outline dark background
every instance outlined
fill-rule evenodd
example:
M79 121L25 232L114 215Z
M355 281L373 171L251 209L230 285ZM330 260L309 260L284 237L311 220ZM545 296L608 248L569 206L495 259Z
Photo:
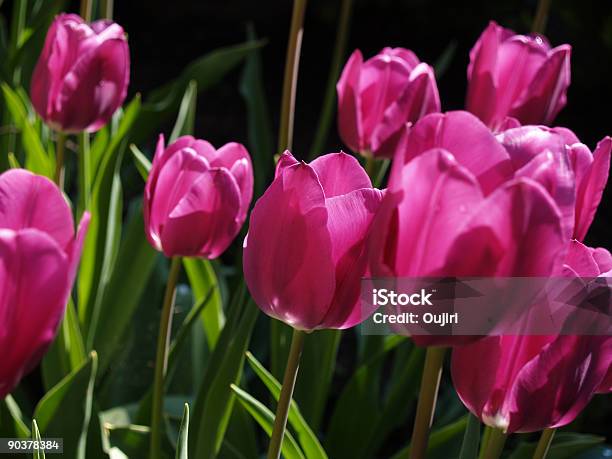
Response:
M132 63L131 93L138 91L146 94L179 74L186 64L205 53L216 48L245 41L247 23L253 23L258 37L268 39L263 51L265 90L275 129L277 128L287 39L292 2L288 0L161 1L151 0L146 2L116 1L115 18L129 33ZM434 65L448 47L456 47L447 70L437 78L444 110L462 109L466 87L466 71L469 50L490 19L521 33L528 33L538 3L534 0L498 1L355 0L347 52L359 47L367 58L385 46L402 46L413 50L420 59ZM568 95L568 103L557 119L557 124L571 128L592 150L600 138L612 133L612 127L607 112L612 100L612 2L592 0L553 0L546 33L553 47L566 42L572 45L572 82ZM307 156L316 129L331 59L339 13L340 0L309 0L307 11L297 94L294 153L298 158ZM232 140L246 142L246 110L238 89L240 71L235 71L228 79L199 97L196 133L218 146ZM612 221L612 192L608 191L586 242L611 248L608 236ZM324 153L343 148L333 124Z

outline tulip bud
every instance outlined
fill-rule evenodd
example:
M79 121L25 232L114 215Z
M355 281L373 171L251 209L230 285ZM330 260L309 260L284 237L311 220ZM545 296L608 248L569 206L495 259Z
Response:
M367 155L392 158L397 147L400 133L407 122L413 123L426 114L440 110L440 102L433 69L429 65L420 62L411 51L401 48L385 48L378 55L364 62L361 52L357 49L350 57L337 84L338 100L338 127L343 141L352 151Z
M454 384L459 396L468 409L486 424L510 432L533 432L548 428L557 428L572 422L590 400L598 389L603 390L604 378L612 362L612 338L605 336L491 336L453 350L451 370ZM570 245L565 261L565 267L575 275L588 277L600 275L602 269L612 266L609 253L603 254L601 249L593 250L574 240ZM608 261L604 263L601 259L605 254Z
M10 393L26 373L36 366L53 339L65 310L75 276L89 220L89 213L84 213L76 237L71 210L58 187L48 179L21 169L12 169L0 175L0 284L3 288L0 303L0 346L2 350L2 364L0 368L0 400Z
M366 273L365 240L369 232L370 224L384 193L372 187L370 179L354 157L343 153L333 153L319 157L309 164L299 162L287 151L280 159L274 181L255 205L250 218L249 233L245 239L243 264L246 283L256 303L265 313L298 329L307 330L331 328L342 329L352 327L366 318L360 307L360 280Z
M551 124L557 114L566 105L566 92L570 82L570 60L571 46L562 45L552 49L544 37L537 35L516 35L513 31L501 27L492 21L482 34L470 52L470 63L468 67L468 87L466 107L492 129L498 131L507 122L506 117L513 117L522 124Z
M253 174L250 156L243 145L236 143L229 143L217 150L208 142L188 136L181 137L164 149L164 137L160 136L151 170L145 187L144 202L145 229L149 241L154 248L169 257L178 256L216 258L227 248L238 233L246 217L253 193Z
M87 24L79 16L72 14L61 14L56 17L47 34L43 50L32 75L31 90L32 103L37 112L46 123L55 130L64 132L97 131L107 123L113 114L122 104L126 96L130 69L129 51L125 33L121 26L108 20L102 20Z

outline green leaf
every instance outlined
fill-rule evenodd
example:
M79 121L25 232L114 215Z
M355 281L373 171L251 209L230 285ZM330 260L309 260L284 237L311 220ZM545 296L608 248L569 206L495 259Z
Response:
M605 438L593 435L565 432L556 432L547 455L547 459L575 459L579 454L587 451L598 445L602 444ZM510 455L508 459L531 459L537 446L537 442L521 442L517 447Z
M32 427L32 440L39 442L42 440L41 436L36 420L33 420ZM34 450L33 454L33 458L36 459L45 459L45 455L44 450Z
M149 244L144 235L144 224L142 212L139 208L134 214L127 228L125 237L120 247L116 263L100 306L101 313L98 322L93 347L98 350L100 357L100 373L103 373L111 362L132 319L148 280L153 270L158 254Z
M194 406L194 422L192 431L196 433L192 438L190 448L193 457L200 459L207 459L215 457L221 446L232 410L234 399L233 393L230 388L230 384L239 382L242 372L245 355L250 338L259 310L249 301L245 306L242 298L244 293L244 284L242 284L237 299L230 308L228 320L219 337L218 343L210 357Z
M305 418L314 431L318 430L327 402L332 379L335 367L338 348L342 334L341 330L321 330L305 336L304 349L300 363L300 376L296 384L294 397L298 402Z
M179 137L183 135L192 135L194 130L195 118L197 99L197 83L195 80L191 80L188 85L181 102L178 115L168 143L172 143Z
M274 421L274 414L264 405L252 396L232 383L231 388L237 396L239 401L270 437L272 433ZM286 430L282 446L282 454L287 459L305 459L304 453L300 449L293 436L289 431Z
M146 182L150 170L152 166L151 162L149 160L144 153L141 152L136 145L130 143L130 151L136 168L143 179Z
M31 437L31 433L25 422L20 408L11 395L7 395L4 400L0 401L0 436L7 438L15 438L28 439Z
M177 79L154 91L143 106L141 113L134 127L132 142L138 144L146 140L155 129L175 113L178 108L182 97L190 81L196 81L199 93L215 85L224 78L227 73L234 68L246 57L255 50L262 46L264 42L255 42L220 48L205 55L189 64Z
M8 154L8 158L9 166L12 168L21 168L21 167L14 153L13 152L9 152Z
M310 459L328 458L326 454L314 433L303 417L295 401L293 399L290 404L288 416L288 421L295 431L300 444L306 456ZM251 367L273 396L275 400L279 400L281 389L281 385L250 352L246 353L247 360Z
M254 196L256 197L262 194L270 172L274 169L274 159L275 147L273 143L272 131L269 112L264 89L261 50L257 49L247 57L240 84L240 91L246 103L248 123L248 143L253 163L255 182L255 189ZM250 43L257 43L253 26L249 25L247 29L247 35Z
M459 459L476 459L478 455L480 439L481 424L479 419L472 414L468 414L468 423L464 435L463 442L460 453Z
M176 459L188 459L188 441L189 419L189 405L185 402L184 408L184 412L179 433L179 437L176 454Z
M60 328L52 345L42 361L42 367L43 379L46 389L49 390L59 382L63 378L83 364L87 356L78 318L71 298L66 308L66 313L60 324Z
M23 104L18 94L11 89L6 83L1 83L2 92L8 109L16 126L21 130L21 136L24 149L26 153L26 168L35 173L49 177L54 175L55 161L46 152L43 146L40 138L28 116L26 107Z
M64 456L79 459L86 459L86 442L92 410L93 392L97 368L97 354L92 352L86 362L80 367L67 376L46 394L38 404L34 412L34 417L37 421L41 430L45 437L53 437L64 438Z
M218 279L210 261L202 259L191 258L184 258L183 263L193 292L194 300L197 304L209 293L211 288L214 289L212 298L209 301L207 306L201 314L201 320L206 336L209 348L213 350L225 323L225 318L219 286Z
M96 332L97 322L101 314L101 302L112 273L117 255L121 233L122 195L120 172L123 153L122 144L140 109L140 101L137 96L129 105L122 118L117 132L112 138L107 148L94 180L90 203L91 220L82 254L78 280L79 318L84 327L87 347L91 350Z
M461 439L461 435L466 428L468 421L467 415L458 420L433 432L430 436L426 457L429 459L448 459L448 451L458 451ZM396 453L391 459L408 459L410 456L410 446Z

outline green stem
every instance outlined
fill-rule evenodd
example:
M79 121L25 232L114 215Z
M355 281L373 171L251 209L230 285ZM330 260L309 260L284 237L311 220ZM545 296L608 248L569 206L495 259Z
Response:
M501 456L507 436L504 432L500 429L495 428L490 431L489 437L486 446L485 454L484 455L484 459L497 459Z
M377 175L378 162L377 161L373 156L369 155L365 157L365 169L372 182L376 181Z
M336 99L336 86L345 53L348 35L353 0L342 0L335 45L322 108L316 133L310 153L310 159L322 153L332 121Z
M282 101L278 149L279 153L292 147L296 89L302 38L303 34L303 23L307 0L294 0L293 11L286 59Z
M427 448L429 433L433 418L446 348L440 347L428 347L426 353L425 361L420 390L415 421L412 436L410 448L410 459L421 459L425 458Z
M64 133L59 132L57 133L56 148L56 164L54 176L54 181L59 188L63 190L64 186L64 167L65 145L66 137Z
M84 20L86 22L91 22L92 18L92 0L81 0L80 7L80 15Z
M543 34L546 28L547 20L550 7L552 0L539 0L535 18L532 25L532 32L535 33Z
M542 433L535 452L533 458L534 459L545 459L547 455L549 450L556 431L556 429L543 429Z
M479 451L478 459L483 459L485 454L487 445L493 429L489 426L485 426L485 428L481 438L480 447L480 453Z
M293 332L290 350L283 380L283 384L277 406L276 414L268 452L267 459L279 459L287 422L288 412L294 389L304 342L305 332L294 328Z
M167 369L168 357L172 318L174 306L176 286L181 266L181 257L173 257L171 263L169 274L166 287L158 337L153 396L153 400L151 424L150 459L161 459L161 439L164 390L164 380Z
M114 1L112 0L101 0L100 5L100 12L101 18L108 19L112 19L113 17Z
M88 133L83 132L79 134L78 170L79 168L79 190L78 215L82 215L85 210L89 209L90 199L91 181L90 158L90 138Z

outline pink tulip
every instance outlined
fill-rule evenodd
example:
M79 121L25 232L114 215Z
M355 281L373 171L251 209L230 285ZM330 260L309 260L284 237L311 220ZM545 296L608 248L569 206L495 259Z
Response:
M249 232L245 240L243 264L246 283L256 303L265 313L298 329L309 330L328 328L342 329L352 327L366 318L359 305L360 281L367 271L367 262L364 241L369 232L371 222L384 193L373 188L367 175L355 158L343 153L334 153L322 156L308 164L297 162L290 152L284 152L278 164L275 180L256 203L250 217Z
M420 62L411 51L401 48L385 48L376 56L364 62L361 52L357 49L350 57L337 84L338 100L338 122L340 134L344 142L354 151L367 156L371 155L392 158L396 149L400 133L407 122L413 123L426 114L440 110L440 102L433 69L429 65Z
M146 184L144 198L144 215L147 238L154 248L169 257L177 256L200 257L212 259L221 255L235 238L246 218L253 192L253 172L250 156L243 145L231 142L216 150L210 143L187 136L181 137L164 149L164 138L160 135L152 167Z
M64 312L75 276L89 220L89 214L84 214L75 237L72 213L60 190L50 180L21 169L12 169L0 175L0 284L2 293L0 303L0 348L2 352L2 364L0 368L0 400L13 390L23 376L35 367L52 341Z
M452 377L458 395L469 410L488 425L510 432L531 432L549 428L556 428L570 423L588 403L597 389L602 390L606 373L612 363L612 339L606 336L491 336L467 345L454 348L452 358ZM610 255L602 249L590 249L574 240L570 245L565 261L565 269L579 276L595 276L600 274L602 268L611 268Z
M126 96L129 81L130 63L128 46L125 33L121 26L108 20L96 21L90 24L85 23L81 17L73 14L61 14L56 17L47 34L43 50L32 75L31 90L31 100L37 112L45 122L55 130L64 132L97 131L107 123L113 114L122 104Z
M515 174L522 176L529 176L541 182L549 191L559 206L564 217L564 226L569 237L583 240L592 222L608 179L612 141L611 137L606 137L599 142L593 153L568 129L560 128L549 128L541 126L525 126L507 130L496 136L510 156Z
M492 129L499 130L509 117L515 118L522 124L551 124L557 114L566 105L566 92L570 82L570 60L571 46L562 45L552 49L544 37L537 35L516 35L513 31L501 27L494 22L490 22L470 52L470 63L468 67L468 87L466 107Z

